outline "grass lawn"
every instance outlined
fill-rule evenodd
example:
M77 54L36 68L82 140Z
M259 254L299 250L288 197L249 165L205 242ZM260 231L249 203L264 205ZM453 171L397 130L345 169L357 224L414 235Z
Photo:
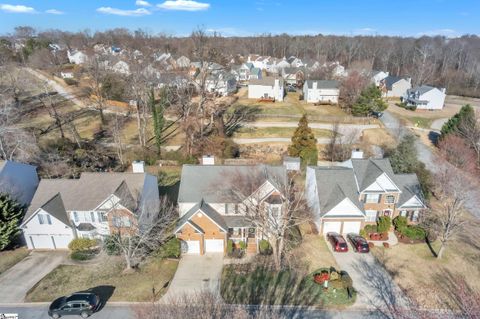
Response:
M124 264L120 257L106 257L106 260L97 265L60 265L39 282L27 293L26 302L43 302L50 301L60 296L71 294L71 293L103 285L110 285L116 287L110 301L152 301L152 288L154 287L157 294L156 299L158 300L167 290L163 287L171 281L178 265L178 261L165 259L151 258L136 272L129 274L123 274Z
M224 299L227 303L241 304L288 305L317 306L315 307L341 308L354 303L355 296L351 299L348 298L347 291L340 285L333 286L333 280L330 288L325 292L322 286L313 281L313 273L304 277L296 274L293 271L285 270L278 272L260 266L248 265L229 265L224 267L222 275L221 294ZM341 283L338 279L336 282Z
M368 143L369 144L381 146L387 145L388 146L392 146L396 144L396 140L390 135L386 129L382 128L375 128L371 129L367 129L363 130L362 134L362 140Z
M29 252L26 247L22 247L14 250L10 250L2 251L0 253L0 274L4 272L22 260L27 256L28 256Z
M266 137L264 138L273 137L292 137L296 128L290 127L268 127L264 128L246 127L242 127L236 132L233 137L238 138L259 138ZM325 138L330 137L332 132L330 130L318 129L312 129L316 138Z
M320 268L328 268L332 266L338 269L338 266L332 254L328 248L325 240L323 236L312 234L304 234L303 237L302 242L293 252L294 256L300 259L306 263L309 271L310 272Z
M401 244L394 246L389 249L379 248L374 248L372 252L391 274L397 284L407 292L407 294L423 306L434 308L443 306L438 299L431 297L440 295L448 289L445 285L445 275L450 274L464 276L473 289L480 291L480 282L475 278L480 278L480 251L473 245L468 244L468 240L453 241L447 248L443 259L439 260L434 257L428 245L424 243L411 245L407 244ZM434 251L438 251L439 245L439 241L432 244Z

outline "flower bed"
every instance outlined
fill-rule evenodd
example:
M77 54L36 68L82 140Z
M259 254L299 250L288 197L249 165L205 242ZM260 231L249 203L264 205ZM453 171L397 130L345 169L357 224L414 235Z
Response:
M368 234L369 240L376 241L387 241L389 238L388 233L370 233Z

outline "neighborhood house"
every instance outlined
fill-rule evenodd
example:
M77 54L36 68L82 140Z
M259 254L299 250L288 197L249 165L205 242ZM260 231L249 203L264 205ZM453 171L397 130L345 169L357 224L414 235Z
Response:
M383 96L388 98L392 97L396 97L398 98L404 96L411 87L411 78L405 77L400 77L388 75L385 79L381 80L379 86L383 94Z
M393 218L399 215L407 217L409 223L417 223L422 212L426 207L424 203L420 186L416 174L394 174L388 159L367 159L353 158L336 166L308 167L306 177L306 196L309 207L312 209L319 232L325 235L329 232L348 233L358 233L367 224L375 224L379 216L389 216Z
M303 87L304 100L308 103L317 103L321 102L337 104L339 96L339 82L334 80L307 80Z
M418 109L433 110L439 110L443 109L446 95L446 88L437 88L425 85L423 85L418 87L407 90L406 94L403 98L403 102L408 106L414 106Z
M256 79L250 80L248 87L248 99L259 99L277 101L283 101L284 97L284 82L282 78L270 77L266 77L261 79Z

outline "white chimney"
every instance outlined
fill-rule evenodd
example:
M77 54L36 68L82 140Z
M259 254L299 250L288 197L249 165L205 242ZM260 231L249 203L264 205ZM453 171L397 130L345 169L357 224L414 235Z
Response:
M315 91L318 87L318 82L317 81L313 81L313 82L312 86Z
M279 87L279 79L276 78L274 84L275 87Z
M363 151L361 151L361 150L357 148L352 151L351 158L354 159L363 159Z
M215 165L215 161L214 156L208 155L204 155L202 158L202 165Z
M132 169L133 173L145 173L145 166L144 161L133 161L132 164Z

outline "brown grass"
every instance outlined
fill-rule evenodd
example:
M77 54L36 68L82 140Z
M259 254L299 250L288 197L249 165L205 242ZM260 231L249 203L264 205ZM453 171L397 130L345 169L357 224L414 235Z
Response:
M338 266L332 254L328 248L324 237L316 234L312 234L304 233L302 243L297 247L296 247L292 253L295 258L299 258L308 265L308 272L312 272L320 268L329 267L333 266L338 269Z
M4 272L22 260L27 256L28 256L29 252L26 247L22 247L14 250L10 250L2 251L0 253L0 274Z
M152 288L155 288L157 301L166 291L165 285L171 281L178 265L178 261L174 260L164 260L152 258L137 271L132 273L126 274L123 273L124 265L122 261L119 257L107 257L104 261L97 265L60 265L39 282L27 293L26 302L42 302L50 301L58 297L102 285L110 285L116 287L110 301L152 301Z
M386 145L395 145L396 143L395 139L390 135L386 129L382 128L375 128L373 129L369 129L363 130L363 134L362 138L363 142L370 144L381 146Z

